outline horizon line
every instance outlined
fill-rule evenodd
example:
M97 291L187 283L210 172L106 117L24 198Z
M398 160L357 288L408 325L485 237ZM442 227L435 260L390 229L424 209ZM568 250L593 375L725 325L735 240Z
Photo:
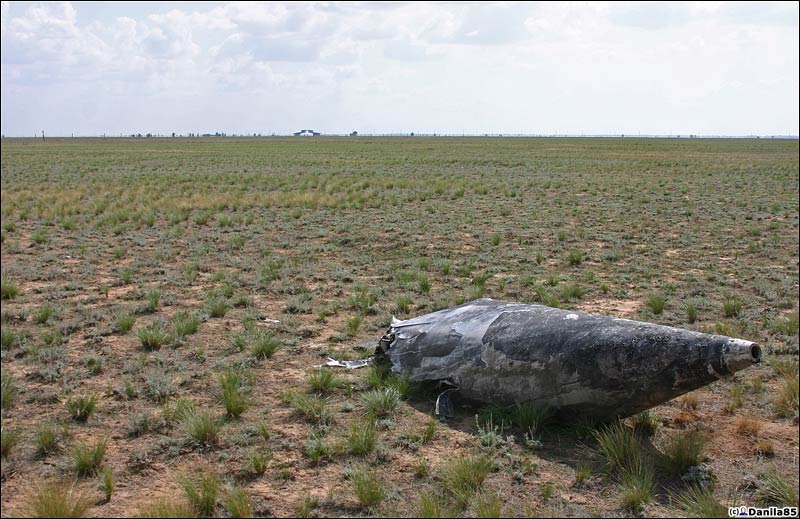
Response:
M746 134L742 135L726 134L697 134L687 133L665 134L646 134L612 133L604 134L546 133L455 133L386 132L364 133L353 132L345 133L319 133L312 135L299 135L299 132L285 133L277 133L273 132L265 133L229 133L225 132L203 133L145 133L137 133L99 134L41 135L8 135L2 134L1 139L72 139L76 138L97 139L134 139L243 138L295 137L302 138L349 137L353 138L364 137L433 137L437 138L444 137L455 138L459 137L472 138L645 138L662 139L666 138L683 139L769 139L800 140L800 135L786 134Z

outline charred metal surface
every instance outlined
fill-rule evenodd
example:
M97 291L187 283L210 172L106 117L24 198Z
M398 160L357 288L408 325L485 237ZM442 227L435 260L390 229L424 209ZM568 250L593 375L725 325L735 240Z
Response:
M548 408L562 417L608 418L629 416L696 389L760 361L760 347L748 341L624 319L534 305L480 299L462 305L403 321L394 321L378 347L378 357L389 361L392 371L401 373L418 382L440 380L452 383L466 399L501 404L528 402Z

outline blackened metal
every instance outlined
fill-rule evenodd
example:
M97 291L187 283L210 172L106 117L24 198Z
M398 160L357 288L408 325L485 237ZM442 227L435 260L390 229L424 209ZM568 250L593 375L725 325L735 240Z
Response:
M752 342L654 324L535 305L480 299L462 305L403 321L395 320L381 342L378 355L387 357L394 372L402 373L413 381L449 380L457 386L460 394L468 399L497 404L528 402L546 408L563 417L613 418L631 415L708 384L760 360L760 349Z
M445 420L455 417L454 408L451 395L459 389L456 388L449 388L438 395L435 405L435 414L440 420Z

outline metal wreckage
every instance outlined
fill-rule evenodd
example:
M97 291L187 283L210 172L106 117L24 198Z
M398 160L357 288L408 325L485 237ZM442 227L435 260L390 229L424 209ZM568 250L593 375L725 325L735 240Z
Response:
M436 402L436 414L443 418L452 415L451 395L456 393L470 400L492 404L529 403L548 410L559 419L586 418L604 420L626 417L650 408L760 362L761 352L759 345L749 341L625 319L553 308L541 305L504 302L484 298L407 320L393 320L387 333L381 338L372 361L341 362L330 359L327 365L354 368L373 362L388 364L392 370L415 382L441 382L444 389Z

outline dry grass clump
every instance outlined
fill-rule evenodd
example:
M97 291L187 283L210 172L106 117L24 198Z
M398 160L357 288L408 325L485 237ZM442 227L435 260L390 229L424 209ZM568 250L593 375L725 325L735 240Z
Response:
M14 510L15 515L22 517L53 518L77 518L84 517L95 501L90 495L78 488L75 482L71 482L64 480L50 480L35 484L23 501L22 505Z

